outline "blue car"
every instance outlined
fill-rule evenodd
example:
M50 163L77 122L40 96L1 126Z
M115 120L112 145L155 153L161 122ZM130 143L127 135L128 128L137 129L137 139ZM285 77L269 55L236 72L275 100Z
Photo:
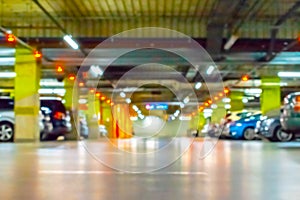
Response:
M256 124L261 118L261 114L256 114L254 115L242 118L236 121L233 121L227 124L226 130L228 131L228 134L231 138L236 139L240 139L251 140L255 139L256 136L255 131Z

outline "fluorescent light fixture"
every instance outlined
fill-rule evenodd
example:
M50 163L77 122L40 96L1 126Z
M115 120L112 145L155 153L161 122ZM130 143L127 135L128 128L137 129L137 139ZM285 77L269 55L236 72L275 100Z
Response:
M226 103L230 103L231 101L231 99L229 98L224 98L223 97L222 102Z
M125 96L127 95L123 92L120 92L120 96L123 98L127 97Z
M16 77L16 73L14 72L0 72L0 78L15 78Z
M213 109L215 109L219 107L215 104L212 104L211 107Z
M74 49L78 49L79 47L79 45L73 40L71 35L66 35L62 38Z
M39 94L53 94L64 95L66 91L66 90L62 88L56 89L42 88L40 89L39 90Z
M138 111L139 110L137 106L135 105L133 105L132 108L136 111Z
M247 98L243 98L242 101L244 103L248 103L248 99Z
M215 67L211 65L212 66L209 66L206 72L207 75L211 75L215 68Z
M209 114L213 113L213 110L208 108L209 109L204 109L203 112L206 113L211 113Z
M226 109L230 109L231 107L231 105L229 104L225 104L224 108Z
M130 98L126 98L125 100L127 104L130 104L131 103L131 99Z
M138 119L139 118L135 116L131 116L130 119L132 121L137 121Z
M44 79L40 80L40 86L51 87L51 86L56 87L64 87L64 82L59 82L55 79Z
M189 96L188 96L184 98L183 102L186 104L190 101Z
M236 35L231 35L231 36L224 46L225 51L226 50L229 50L237 40L238 38L238 36Z
M300 76L300 72L278 72L278 76L280 77L287 78L299 78Z
M198 89L197 90L201 88L202 84L201 82L197 82L194 87L196 88L194 89Z
M245 94L250 94L254 95L257 94L261 94L262 93L262 89L258 88L253 88L249 89L245 89Z
M103 74L103 70L97 65L92 65L90 69L92 73L96 75L97 76L102 76Z

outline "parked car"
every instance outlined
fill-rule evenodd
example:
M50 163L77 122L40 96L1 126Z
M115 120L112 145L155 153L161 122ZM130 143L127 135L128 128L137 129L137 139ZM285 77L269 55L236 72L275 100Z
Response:
M45 140L56 139L60 136L64 136L67 133L71 131L71 126L70 117L60 99L56 98L48 97L41 97L40 100L40 136L41 140ZM5 141L13 141L15 117L13 109L14 109L14 100L10 98L0 98L0 108L2 115L2 119L7 121L3 122L4 126L2 127L4 131L8 129L9 134L11 135L10 139L5 138ZM11 132L7 125L10 125L12 132ZM0 141L3 141L0 137Z
M288 95L284 98L284 103L283 110L280 116L280 121L282 128L284 131L293 135L293 137L297 137L298 134L300 134L300 92L296 92Z
M277 141L286 142L292 140L293 136L293 135L283 131L280 122L280 117L281 109L276 109L278 110L273 110L267 113L262 117L260 121L257 121L256 127L255 129L255 133L269 139L271 141Z
M41 107L40 109L45 116L49 116L48 120L46 120L45 124L45 128L42 135L41 139L44 140L52 139L56 139L60 136L64 136L71 131L72 127L71 123L71 119L69 113L67 112L65 107L59 98L45 97L40 97Z
M220 136L221 138L223 137L227 138L228 137L232 137L232 134L231 136L230 132L229 128L232 123L244 118L247 118L251 116L256 114L260 114L260 112L258 111L250 110L252 111L244 110L243 111L239 111L231 112L227 113L223 120L221 122L219 126L217 126L217 130L215 127L214 129L218 131L215 131L215 136Z
M241 139L252 140L256 138L255 132L255 128L257 121L259 121L261 117L261 114L257 114L249 116L240 119L236 121L233 121L229 123L227 123L223 130L224 134L229 136L234 139Z
M0 110L0 142L12 142L14 138L14 130L15 118L14 111L12 110ZM41 134L44 129L44 117L42 113L43 112L39 112L39 126Z

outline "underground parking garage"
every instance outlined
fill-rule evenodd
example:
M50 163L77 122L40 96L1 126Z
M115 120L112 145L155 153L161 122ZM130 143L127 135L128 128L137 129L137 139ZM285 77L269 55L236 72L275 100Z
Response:
M242 199L297 199L300 167L298 135L300 131L300 65L299 20L300 4L298 0L234 1L210 0L152 0L60 1L38 0L14 1L2 0L0 11L0 199L145 199Z

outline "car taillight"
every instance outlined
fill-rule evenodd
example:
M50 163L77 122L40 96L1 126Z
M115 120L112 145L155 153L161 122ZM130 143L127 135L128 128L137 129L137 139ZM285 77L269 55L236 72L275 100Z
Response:
M65 114L62 112L57 112L59 111L55 112L53 117L55 118L53 119L62 120L60 119L65 119Z
M296 104L294 107L294 111L296 112L300 112L300 104Z

